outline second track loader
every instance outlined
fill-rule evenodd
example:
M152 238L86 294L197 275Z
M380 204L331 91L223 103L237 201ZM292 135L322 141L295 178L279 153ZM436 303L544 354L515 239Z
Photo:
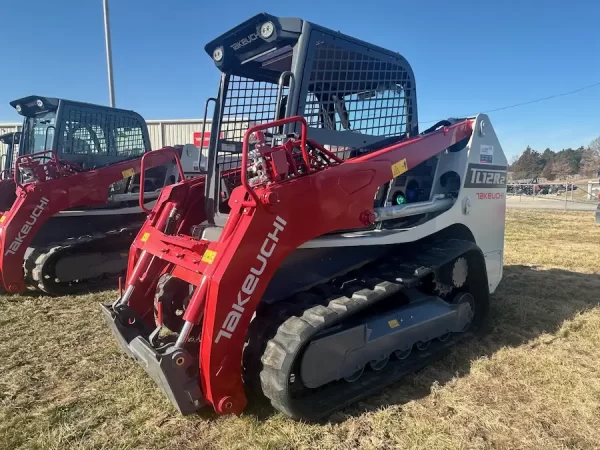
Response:
M445 120L422 132L418 127L415 77L409 63L398 54L300 19L258 14L205 46L222 75L213 117L207 174L165 187L131 247L125 289L113 304L102 305L103 315L124 352L138 361L179 411L187 415L209 404L218 414L243 413L249 390L265 396L277 410L297 420L319 419L438 359L478 330L488 314L489 299L502 277L507 161L487 115Z
M12 162L13 151L8 152L4 179L0 181L0 282L9 293L23 293L27 288L38 289L48 294L58 295L93 289L108 283L117 284L117 279L127 267L127 251L145 218L145 213L157 198L161 188L185 178L178 156L181 149L168 148L151 152L146 123L140 115L132 111L48 97L30 96L10 103L25 118L16 161ZM140 201L138 192L145 193Z

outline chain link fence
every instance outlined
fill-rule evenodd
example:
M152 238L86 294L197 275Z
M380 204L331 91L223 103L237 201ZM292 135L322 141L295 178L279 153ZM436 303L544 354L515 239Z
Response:
M574 181L572 182L536 183L515 183L507 185L507 202L508 206L539 208L547 207L553 209L576 210L595 210L600 202L600 181Z

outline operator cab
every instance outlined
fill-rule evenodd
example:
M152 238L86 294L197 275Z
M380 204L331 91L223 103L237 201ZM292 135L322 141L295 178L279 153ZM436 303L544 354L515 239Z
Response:
M308 136L341 158L345 159L418 135L418 125L415 82L413 71L407 61L399 54L297 18L281 18L262 13L255 16L207 44L204 48L222 74L214 111L208 155L207 214L209 218L227 213L226 192L239 184L239 176L232 170L240 166L242 141L246 130L251 126L297 115L303 116L308 124ZM272 133L291 133L300 131L293 123Z
M31 96L9 102L24 119L23 132L20 155L24 155L51 150L55 151L59 159L77 164L83 168L90 169L141 156L150 149L150 141L144 119L138 114L132 111L61 99L37 96Z
M49 151L55 151L59 160L76 164L84 170L92 170L125 160L140 158L146 152L151 150L149 135L146 123L142 116L133 111L62 99L38 96L29 96L10 103L20 115L24 116L23 130L18 155L23 156L48 151L48 154L35 156L37 160L44 163L50 160ZM158 196L158 191L164 186L175 182L176 165L152 167L146 170L144 191L154 191L154 197ZM111 185L109 192L110 197L122 198L123 194L131 198L128 202L132 204L137 201L137 195L129 195L139 192L139 173ZM30 172L21 170L22 182L30 181Z

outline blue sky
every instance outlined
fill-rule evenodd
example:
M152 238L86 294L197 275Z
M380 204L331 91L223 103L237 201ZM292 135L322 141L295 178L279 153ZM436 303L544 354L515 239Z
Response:
M411 63L417 79L417 95L420 120L427 121L480 112L576 89L600 81L600 2L592 0L488 0L456 2L436 1L345 0L342 8L332 1L306 0L300 2L229 0L111 0L110 7L117 106L138 111L147 119L201 118L205 97L216 95L218 72L202 48L207 42L258 12L264 11L275 15L301 17L401 53ZM0 26L0 122L20 120L7 102L32 93L104 104L108 103L101 0L2 0L0 15L5 19ZM600 134L600 85L576 94L490 114L492 122L508 155L519 153L528 145L539 149L586 145Z

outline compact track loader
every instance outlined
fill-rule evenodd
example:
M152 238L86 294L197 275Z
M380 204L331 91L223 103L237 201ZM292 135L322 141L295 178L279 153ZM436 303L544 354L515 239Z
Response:
M8 149L3 178L0 183L0 277L3 287L10 293L22 293L29 287L54 295L66 294L114 283L127 267L127 251L146 216L147 207L151 206L164 186L185 178L178 156L182 149L168 148L151 152L146 123L140 115L132 111L54 98L31 96L10 103L25 119L16 158L12 163L14 148ZM137 192L145 193L142 200ZM145 173L140 172L143 164Z
M502 277L507 162L488 116L444 120L421 132L418 127L415 77L409 63L398 54L300 19L258 14L205 46L222 75L214 110L207 175L165 187L131 247L125 289L113 304L102 306L103 315L124 352L138 361L179 411L187 415L209 404L219 414L240 414L246 408L248 390L264 394L276 409L295 419L313 420L323 417L436 360L480 328L488 313L489 297Z

